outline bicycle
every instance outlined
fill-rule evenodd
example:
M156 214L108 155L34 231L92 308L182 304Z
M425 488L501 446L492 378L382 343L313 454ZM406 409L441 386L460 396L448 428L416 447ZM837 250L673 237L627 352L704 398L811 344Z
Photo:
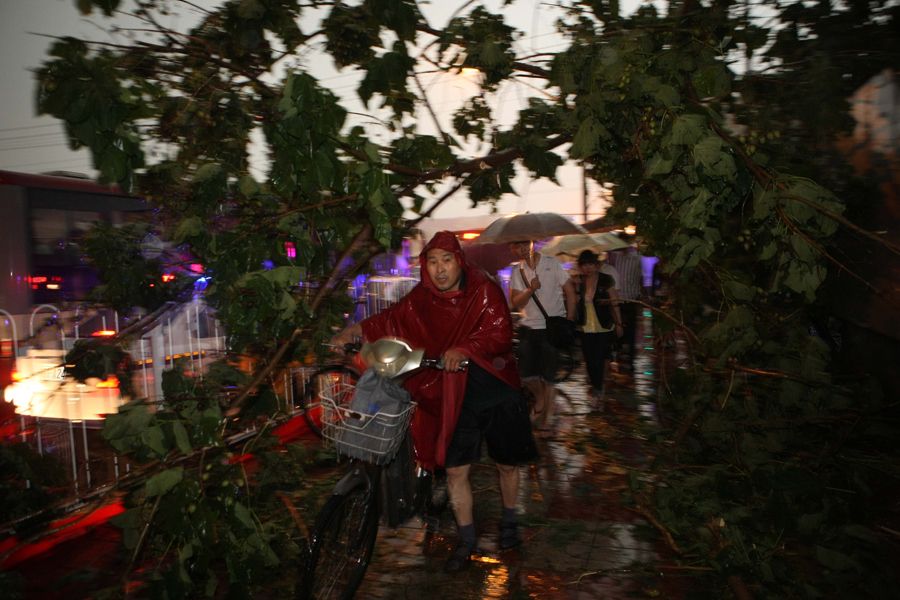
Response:
M349 471L336 483L331 495L319 513L310 536L307 561L301 574L298 598L302 600L349 599L353 597L364 576L372 556L382 513L388 526L395 527L416 515L422 515L431 531L449 501L442 486L434 486L436 475L416 465L409 430L409 423L416 406L413 401L395 411L359 412L343 401L352 396L355 384L345 383L339 388L326 388L322 397L322 437L334 444L339 453L351 456ZM440 360L419 358L414 367L444 368ZM338 394L338 402L329 397L330 391ZM402 341L389 340L407 347Z
M352 391L361 374L357 368L353 366L353 358L359 351L361 344L347 344L343 347L345 356L350 357L341 362L328 364L316 369L309 377L300 396L299 406L308 428L319 438L323 437L321 426L322 408L322 398L328 397L332 403L339 407L349 405L352 398Z

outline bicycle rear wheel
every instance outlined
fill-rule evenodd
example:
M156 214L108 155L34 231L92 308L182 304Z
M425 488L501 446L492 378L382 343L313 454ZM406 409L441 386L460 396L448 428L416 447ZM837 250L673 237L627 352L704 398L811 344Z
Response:
M360 477L351 487L331 496L319 514L312 537L309 558L302 576L297 597L301 600L351 600L360 584L371 559L378 528L378 508L375 494L368 479Z
M332 399L338 407L348 406L352 399L353 389L359 377L356 371L343 365L329 365L315 371L310 377L305 387L301 402L302 414L310 430L318 436L322 438L321 419L321 403L323 394L328 398Z

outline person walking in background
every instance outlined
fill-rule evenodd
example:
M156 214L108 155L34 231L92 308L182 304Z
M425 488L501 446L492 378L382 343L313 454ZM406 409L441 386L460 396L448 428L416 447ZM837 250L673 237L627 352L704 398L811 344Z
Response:
M512 321L503 290L482 271L467 264L455 234L443 230L434 235L420 254L421 282L395 304L377 314L342 330L331 342L338 347L360 336L371 342L386 336L398 337L432 357L440 356L445 370L421 370L403 382L417 404L411 428L417 462L426 468L446 466L449 494L459 534L458 543L444 566L446 572L457 572L469 564L477 545L469 467L480 460L483 439L498 471L502 510L497 545L502 551L519 545L516 509L519 481L518 465L533 461L538 457L512 349ZM469 361L466 370L459 369L464 359Z
M548 316L564 316L574 323L576 306L575 286L568 274L557 260L534 252L534 241L524 240L510 243L510 249L514 257L520 260L514 266L510 281L510 303L513 310L522 310L524 315L520 323L518 355L520 373L524 384L529 387L535 398L534 415L534 425L546 435L550 430L549 421L554 407L555 389L554 381L558 363L558 351L551 344L547 336L545 316L535 300L539 301Z
M618 354L619 369L632 372L635 352L638 309L642 286L642 272L641 257L633 243L627 248L617 252L616 267L618 274L618 284L616 288L620 301L620 307L624 331L621 337L621 350Z
M604 274L610 277L612 281L612 287L618 291L620 285L619 281L620 277L617 268L612 264L611 259L618 258L606 252L602 252L596 256L599 263L599 272Z
M582 349L591 388L591 394L601 407L605 388L606 366L615 337L622 335L623 328L618 296L610 276L601 272L598 255L589 250L584 250L578 257L578 265L582 273L582 280L577 290L577 305L578 323L581 327Z

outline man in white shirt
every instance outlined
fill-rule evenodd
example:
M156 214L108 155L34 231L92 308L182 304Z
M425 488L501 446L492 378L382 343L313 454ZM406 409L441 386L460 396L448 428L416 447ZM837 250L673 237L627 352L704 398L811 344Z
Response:
M547 339L545 317L533 299L537 297L548 316L564 316L574 323L576 308L575 284L557 260L534 252L533 241L524 240L510 243L509 247L512 255L520 261L515 264L510 279L510 303L513 311L522 310L524 315L520 322L518 356L520 375L535 397L534 420L539 430L548 430L548 420L552 411L555 392L554 381L558 363L558 352Z

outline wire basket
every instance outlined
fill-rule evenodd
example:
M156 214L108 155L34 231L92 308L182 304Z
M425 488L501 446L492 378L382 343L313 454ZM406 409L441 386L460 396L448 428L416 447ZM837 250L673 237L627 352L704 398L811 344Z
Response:
M352 394L352 384L338 383L334 387L321 392L322 422L322 436L331 443L339 454L381 465L389 463L396 454L405 435L416 404L412 401L398 412L394 413L381 411L373 413L361 412L347 406L341 406L335 403L334 397L342 398Z

